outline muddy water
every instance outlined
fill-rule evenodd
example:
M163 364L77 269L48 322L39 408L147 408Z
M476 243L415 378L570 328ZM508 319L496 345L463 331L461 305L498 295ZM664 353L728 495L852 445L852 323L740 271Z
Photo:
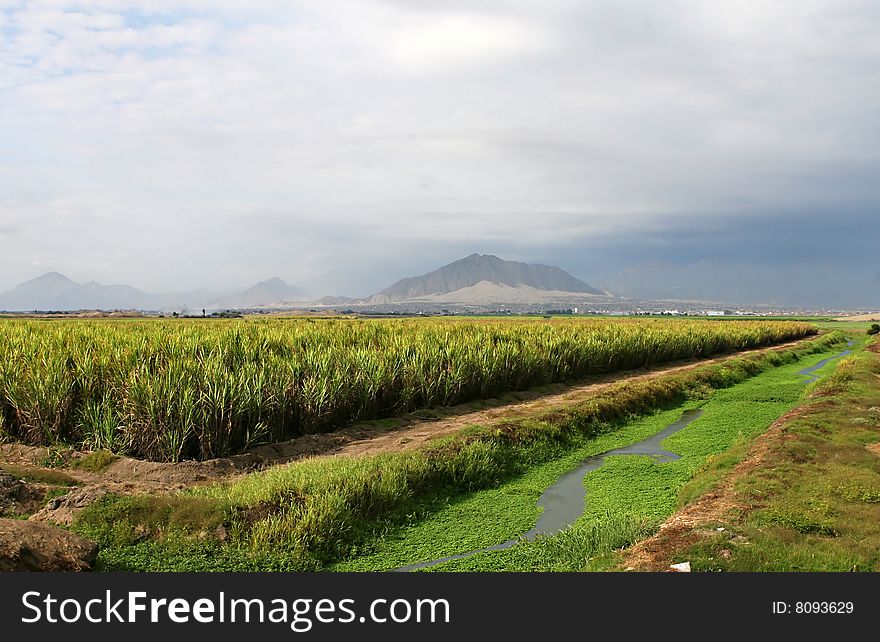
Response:
M837 359L848 355L852 353L852 350L847 349L836 355L827 358L820 361L816 364L800 371L796 374L808 377L801 382L807 384L816 381L820 376L813 374L830 362ZM847 344L850 348L855 344L851 339Z
M520 538L489 547L457 555L400 567L396 571L410 571L468 557L485 552L502 550L512 547L522 538L530 540L539 535L556 533L571 524L581 516L585 509L587 492L584 485L585 476L602 466L606 457L620 455L639 455L651 457L657 463L664 463L679 459L679 455L660 448L660 442L689 425L704 413L701 409L685 410L680 419L659 432L643 440L628 446L612 450L587 458L575 469L564 475L544 492L538 502L538 506L544 509L535 526L524 534Z

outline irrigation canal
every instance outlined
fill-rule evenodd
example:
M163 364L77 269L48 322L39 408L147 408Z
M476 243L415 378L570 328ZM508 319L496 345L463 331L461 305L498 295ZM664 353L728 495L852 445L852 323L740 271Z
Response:
M660 464L680 459L679 455L661 448L660 443L668 437L688 426L703 414L703 409L690 409L684 411L680 419L650 437L625 447L612 450L584 459L577 468L564 475L544 492L537 503L543 510L535 526L520 537L500 544L455 555L399 567L395 571L406 572L473 556L481 553L511 548L523 539L532 540L539 535L550 535L563 529L579 518L585 510L587 493L585 482L586 475L600 468L608 456L627 455L647 456ZM808 385L819 378L815 373L830 362L853 353L850 348L796 373L808 378L801 382ZM848 347L852 347L854 341L849 341Z

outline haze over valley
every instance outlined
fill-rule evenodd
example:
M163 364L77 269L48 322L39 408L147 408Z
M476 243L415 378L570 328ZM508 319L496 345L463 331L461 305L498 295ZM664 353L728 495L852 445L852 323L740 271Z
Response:
M243 290L224 294L207 291L149 294L128 285L105 285L93 282L80 284L54 271L18 285L8 292L0 293L0 310L17 311L52 311L133 309L142 310L160 310L173 308L223 310L266 308L285 309L314 305L325 306L343 305L366 306L420 303L499 304L542 304L594 298L604 301L613 297L609 293L598 290L558 268L544 265L532 265L504 260L494 256L474 254L424 275L401 279L378 293L362 298L341 296L333 293L308 294L302 287L288 284L277 276Z
M316 310L370 313L459 313L564 311L570 313L622 313L645 312L717 313L726 303L709 299L686 299L674 297L622 297L610 291L596 288L557 267L540 264L528 264L475 253L422 275L403 278L369 296L357 297L305 291L304 285L290 285L277 276L240 290L222 291L203 290L152 294L123 284L78 283L57 272L46 273L0 294L0 311L26 312L121 311L168 312L191 314L224 311L253 311ZM755 305L752 309L769 312L785 310L775 305Z

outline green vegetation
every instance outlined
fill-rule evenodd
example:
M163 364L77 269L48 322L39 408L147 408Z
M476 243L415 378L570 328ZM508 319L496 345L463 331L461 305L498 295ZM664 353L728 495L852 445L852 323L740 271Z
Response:
M799 348L740 357L686 371L617 385L580 404L496 424L474 426L460 434L429 443L422 450L351 459L315 459L278 467L226 484L191 490L169 506L158 497L106 498L83 512L75 528L102 543L101 562L109 570L256 569L315 570L372 549L383 534L438 512L438 507L459 502L463 493L492 488L541 468L559 466L557 460L582 447L605 449L622 438L622 445L657 431L666 419L653 411L661 407L674 408L690 398L700 398L712 390L727 388L772 368L794 364L807 355L825 355L842 335L829 335ZM611 516L612 524L637 524L623 531L641 532L644 523ZM630 423L634 417L650 413L647 423ZM175 517L177 511L186 511L186 520ZM190 511L189 501L196 501L197 510Z
M586 476L588 499L584 514L569 530L499 551L493 551L441 564L426 570L489 571L599 570L613 561L612 551L639 539L682 505L682 487L693 493L687 482L710 461L733 445L746 443L797 403L805 391L795 372L830 355L823 353L769 370L733 387L710 392L706 399L692 399L679 408L662 411L632 422L614 432L600 436L561 459L536 468L499 487L457 499L420 522L391 531L373 546L373 550L333 567L337 570L381 570L481 549L512 539L534 526L539 510L535 503L546 488L584 459L646 438L678 419L685 408L702 407L703 415L686 428L663 441L662 447L681 455L681 459L658 466L648 457L626 455L609 457L603 466ZM604 540L597 536L602 528L609 528ZM608 545L604 548L595 543L600 541ZM830 363L822 371L835 368Z
M100 472L119 459L119 456L105 450L99 450L87 454L75 460L71 465L72 469L83 470L90 472Z
M65 473L61 471L2 463L0 466L0 470L20 479L32 482L56 486L74 486L78 485L77 480Z
M819 385L804 412L787 423L784 438L772 449L768 465L758 468L737 483L735 500L743 509L725 516L723 532L712 532L695 544L676 552L683 559L690 559L695 570L760 571L880 571L880 444L880 356L875 343L871 350L861 352L841 363L834 374ZM711 466L702 475L714 474Z
M868 330L867 329L867 334L870 335L875 335L880 334L880 324L875 323L874 322Z
M199 320L135 321L3 321L0 336L0 435L33 444L68 444L167 461L221 456L241 451L257 443L334 429L346 421L394 416L419 408L450 405L584 376L774 344L817 333L815 326L807 323L746 321L723 323L691 320L674 323L651 319L527 321L409 320Z
M537 501L544 491L560 477L588 457L631 444L658 432L677 419L682 412L678 407L654 412L640 420L627 422L613 431L584 440L583 445L555 459L534 467L494 488L439 499L432 505L427 505L407 523L390 530L374 541L354 551L348 560L332 565L331 571L366 571L392 569L412 563L428 561L484 548L514 539L534 526L539 514ZM641 532L653 525L649 520L609 513L601 522L627 532L630 526ZM504 570L492 566L499 557L520 557L521 549L480 555L486 565L482 570ZM452 562L449 566L470 565L470 560Z

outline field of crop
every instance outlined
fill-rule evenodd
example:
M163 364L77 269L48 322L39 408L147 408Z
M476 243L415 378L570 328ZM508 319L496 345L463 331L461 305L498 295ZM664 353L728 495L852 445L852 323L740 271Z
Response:
M657 319L511 320L306 320L20 321L0 321L0 436L42 446L61 443L167 461L211 458L239 452L255 444L334 429L351 420L387 417L418 408L449 405L580 377L770 345L817 333L814 325L800 322L664 320Z
M301 460L210 486L194 487L178 495L107 496L84 510L72 527L100 544L99 566L105 570L321 570L348 559L338 568L383 568L424 559L415 549L440 553L467 550L469 545L513 528L509 536L524 531L535 516L534 497L564 469L572 451L628 443L634 435L628 425L642 417L654 418L646 424L639 422L636 431L642 437L660 428L658 410L672 410L691 399L703 399L713 391L734 387L760 374L827 354L843 341L840 332L784 349L765 351L634 381L627 378L572 406L544 408L498 423L486 422L430 442L416 450L357 457L323 457ZM612 522L592 531L596 546L604 547L651 525ZM531 481L507 495L490 492L518 478ZM462 507L475 521L466 524L455 507ZM399 535L406 535L400 546L385 547ZM410 530L406 524L423 524L435 527ZM478 503L466 498L478 490Z

